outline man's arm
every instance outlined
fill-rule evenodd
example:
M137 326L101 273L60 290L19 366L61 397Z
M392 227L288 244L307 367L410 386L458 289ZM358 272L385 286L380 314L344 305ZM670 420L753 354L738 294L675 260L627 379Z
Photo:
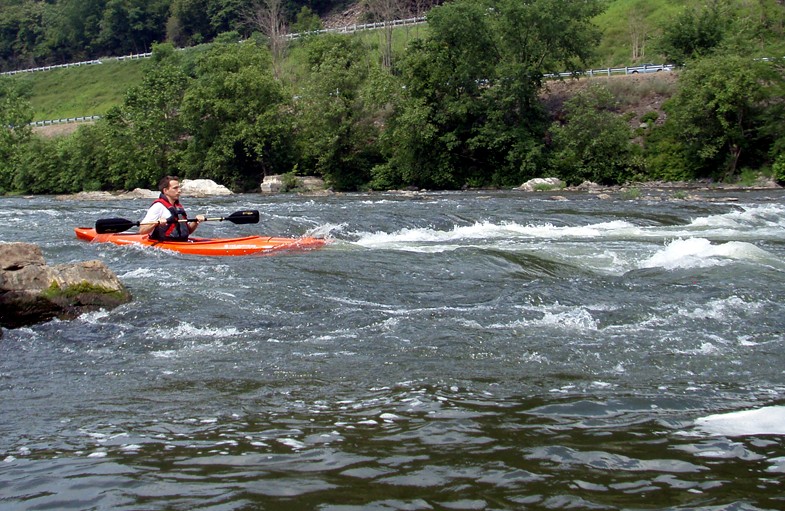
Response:
M145 216L140 223L139 234L150 234L157 226L154 222L165 223L171 215L170 211L166 207L159 203L154 203L148 210Z
M197 215L195 219L190 219L188 222L189 233L193 233L196 229L198 226L200 222L204 221L205 217L204 215Z

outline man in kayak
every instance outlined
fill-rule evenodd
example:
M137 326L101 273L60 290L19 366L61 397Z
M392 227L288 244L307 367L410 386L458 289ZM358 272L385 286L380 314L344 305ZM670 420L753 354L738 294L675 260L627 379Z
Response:
M195 231L200 221L204 221L204 215L199 215L193 220L188 219L186 213L179 200L181 192L180 179L176 176L165 176L159 183L160 196L151 205L141 223L139 231L140 234L149 234L150 238L163 241L187 241L189 235Z

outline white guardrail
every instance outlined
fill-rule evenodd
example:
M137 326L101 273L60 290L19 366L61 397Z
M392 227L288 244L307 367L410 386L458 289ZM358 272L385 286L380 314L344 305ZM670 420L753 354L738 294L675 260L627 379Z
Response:
M643 64L638 66L632 66L613 68L595 69L591 69L583 71L555 73L543 75L547 78L567 77L584 75L589 77L598 76L608 76L618 74L635 74L652 73L664 71L671 71L676 67L669 64Z
M98 120L102 117L100 116L93 115L89 116L84 116L59 119L52 120L34 121L28 124L34 127L39 127L63 124L68 124L86 122L90 122Z
M301 33L292 33L284 35L288 39L295 39L310 35L315 35L327 33L352 33L367 30L373 30L382 28L422 24L427 22L426 17L416 17L404 19L363 24L357 24L331 29L322 29L314 31Z
M152 56L152 52L148 52L146 53L134 54L116 57L105 57L101 59L72 63L38 67L21 70L9 71L0 73L0 76L6 76L27 73L46 71L58 69L102 64L106 60L114 60L121 61L148 58Z
M284 35L288 39L297 39L309 35L313 35L327 33L352 33L360 31L378 29L392 26L393 27L422 24L426 22L425 16L405 19L364 24L357 24L331 29L323 29L315 31L303 33L292 33ZM39 67L20 70L1 72L0 76L35 72L48 71L57 69L82 66L100 64L107 60L119 60L117 61L140 59L148 58L152 56L152 52L141 53L115 57L105 57L101 59L72 63Z
M8 71L0 73L0 76L4 76L11 75L34 72L47 71L64 68L84 66L89 65L102 64L101 60L96 59L94 60L65 64L45 66L20 70Z

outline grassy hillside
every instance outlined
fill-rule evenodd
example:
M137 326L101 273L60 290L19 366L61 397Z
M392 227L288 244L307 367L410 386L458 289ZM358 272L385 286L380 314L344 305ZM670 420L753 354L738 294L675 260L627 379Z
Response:
M145 60L121 61L109 60L102 64L17 75L13 78L22 82L25 90L29 91L31 104L34 110L34 120L46 120L89 115L101 115L107 112L110 107L121 103L128 88L141 82L144 66L150 63Z
M12 79L24 81L26 89L30 91L35 120L43 120L103 114L112 106L122 103L126 89L141 82L144 67L149 61L112 61L99 65L19 75ZM595 19L602 32L603 38L591 66L596 68L622 66L645 62L661 63L663 58L654 52L654 43L662 27L687 6L700 5L705 0L610 0L606 11ZM762 4L745 0L734 0L743 16L762 17L761 5L769 6L770 12L781 12L782 6L773 6L777 0L762 0ZM396 51L402 51L409 38L420 37L427 33L427 25L397 28L394 41ZM778 41L761 41L760 47L753 50L754 56L785 55L785 37ZM294 42L285 69L294 81L302 72L303 59ZM371 49L380 47L383 40L383 31L360 32L352 37L358 37ZM645 36L639 57L632 59L632 32ZM378 55L378 50L371 55Z
M664 58L655 52L655 43L663 28L687 8L705 6L707 0L610 0L607 10L594 20L603 32L603 38L597 50L597 57L591 67L612 67L646 62L661 63ZM783 24L783 6L781 0L729 0L730 9L742 20L750 20L746 24L752 32L754 26L759 24L768 25L771 32L767 37L759 36L757 47L750 48L750 57L768 57L785 55L785 37L781 36L785 28ZM643 53L637 58L633 60L632 49L633 32L645 37L645 43L642 48Z
M685 8L685 5L698 4L700 0L613 0L605 11L594 20L603 32L603 38L597 50L597 57L591 67L614 67L647 62L662 63L662 58L653 51L652 42L659 34L660 28ZM641 49L643 53L635 60L632 54L632 35L634 31L645 39Z

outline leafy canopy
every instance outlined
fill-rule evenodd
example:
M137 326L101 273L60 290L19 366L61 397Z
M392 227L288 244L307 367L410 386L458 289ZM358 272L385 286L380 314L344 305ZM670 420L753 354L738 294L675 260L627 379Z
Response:
M515 0L457 0L433 9L429 15L429 38L412 43L398 66L404 91L397 98L384 140L387 162L373 171L376 186L406 186L447 188L514 182L533 172L537 165L537 148L545 120L538 98L544 74L589 59L590 50L600 37L590 20L602 9L601 1L537 0L522 2Z

